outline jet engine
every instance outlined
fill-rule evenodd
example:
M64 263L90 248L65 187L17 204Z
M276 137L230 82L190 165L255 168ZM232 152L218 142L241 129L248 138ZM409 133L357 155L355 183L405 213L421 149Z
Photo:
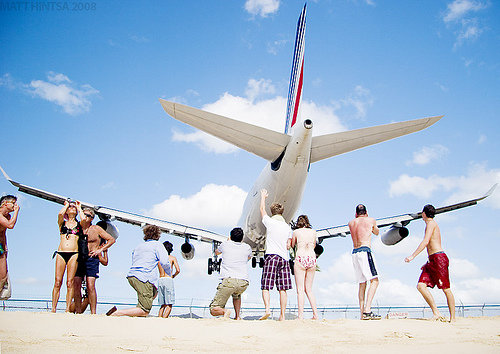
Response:
M101 228L112 236L115 240L117 239L119 235L119 231L115 225L111 224L111 222L103 220L100 221L96 223L96 225L101 227Z
M317 258L324 252L324 248L320 244L316 244L315 248L314 249L315 255L316 253L316 258Z
M409 235L409 230L405 227L398 227L392 226L381 238L382 242L386 245L394 245Z
M186 240L181 246L182 257L187 260L191 260L194 256L195 250L194 246L191 244Z

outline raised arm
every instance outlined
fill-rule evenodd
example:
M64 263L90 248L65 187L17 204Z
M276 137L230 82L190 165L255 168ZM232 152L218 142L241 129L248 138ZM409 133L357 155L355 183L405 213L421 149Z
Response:
M67 201L68 200L64 201L64 204L62 208L58 214L58 224L60 228L64 221L64 215L65 215L67 210L69 206L69 202Z
M268 196L268 193L266 189L262 189L261 192L261 194L260 209L262 219L265 215L267 215L265 204L265 201Z
M10 218L6 218L4 215L0 213L0 227L2 228L9 229L13 229L17 221L18 214L20 207L15 202L14 206L14 210L13 214Z
M80 225L85 229L89 227L91 223L91 221L87 220L86 216L83 211L80 200L75 202L77 210L77 211L81 221L80 220Z

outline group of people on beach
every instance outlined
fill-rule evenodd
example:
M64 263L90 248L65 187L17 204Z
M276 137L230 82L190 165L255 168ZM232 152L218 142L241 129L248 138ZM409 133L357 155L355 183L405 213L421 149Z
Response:
M316 266L316 232L312 229L307 215L300 215L291 227L283 218L284 207L278 203L270 204L271 216L267 214L265 203L268 193L264 188L261 192L260 210L263 222L266 228L266 249L261 280L262 297L266 311L260 320L264 320L270 317L270 291L275 286L279 293L280 305L280 313L279 320L285 320L287 293L292 287L289 262L289 250L294 248L293 272L296 286L298 310L298 319L304 319L304 302L307 295L312 311L312 319L318 319L318 315L315 297L312 290ZM355 218L348 224L353 243L352 259L356 280L359 284L358 297L360 309L360 319L365 320L376 320L382 318L370 309L379 282L378 274L371 248L371 234L379 235L379 231L375 219L368 216L366 208L362 203L356 207ZM232 295L236 321L240 319L241 295L249 285L247 263L252 255L251 247L243 242L243 229L236 228L231 231L229 240L221 244L216 251L217 255L222 255L221 280L210 306L211 315L230 317L231 311L225 308L228 299ZM449 261L441 246L441 236L438 224L434 221L435 209L432 205L425 205L421 216L426 224L425 237L412 255L404 259L408 263L427 247L429 261L423 266L417 287L433 312L433 320L446 321L440 313L428 288L432 288L437 285L445 293L450 313L450 321L455 321L455 302L450 287L448 267Z
M260 210L263 224L266 228L266 248L261 283L262 296L265 312L259 319L264 320L270 317L270 291L276 286L280 300L280 320L285 320L287 293L292 287L290 263L290 249L294 249L293 271L297 293L298 319L304 319L305 296L309 301L313 314L312 319L318 319L316 301L312 290L316 266L316 231L312 229L307 215L300 215L291 227L283 217L284 207L277 202L270 205L271 217L267 212L265 204L268 193L264 188L261 192ZM64 272L67 280L66 312L82 313L89 303L91 313L96 314L97 297L95 283L99 275L99 264L108 265L107 250L115 243L115 239L105 230L106 224L91 225L95 215L92 208L82 208L79 202L66 201L58 216L60 239L58 250L53 254L56 258L55 281L52 296L52 312L56 312ZM137 293L138 303L136 307L119 310L113 306L106 314L116 316L149 316L154 300L158 295L160 308L159 317L169 317L175 300L173 280L181 271L176 258L171 255L173 245L169 242L159 243L161 231L157 226L148 225L143 228L144 241L132 251L132 264L127 276L128 282ZM243 242L244 233L241 228L233 228L228 240L221 243L215 253L221 256L220 282L210 306L212 316L230 317L231 311L225 308L228 300L232 297L236 320L240 320L241 296L249 286L248 263L252 256L252 250L249 245ZM410 262L426 248L430 260L423 266L417 288L431 308L434 320L446 321L438 310L429 288L436 286L445 293L450 313L450 321L455 321L455 302L450 287L448 267L449 261L441 246L441 236L438 224L434 221L435 209L432 205L426 205L421 213L426 226L424 238L413 254L405 258L405 262ZM348 223L353 243L352 259L356 279L359 285L358 297L360 308L360 319L365 320L381 319L370 307L379 283L378 274L371 248L371 234L379 235L379 231L374 218L369 217L365 206L359 203L356 207L355 218ZM17 221L19 210L16 196L7 195L0 198L0 297L8 279L6 230L14 227ZM82 300L81 285L85 284L87 293Z

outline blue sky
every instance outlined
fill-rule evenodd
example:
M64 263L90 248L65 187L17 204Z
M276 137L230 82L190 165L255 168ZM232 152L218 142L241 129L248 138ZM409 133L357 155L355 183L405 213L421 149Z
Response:
M283 132L286 100L296 23L304 2L268 0L228 1L165 1L95 1L74 12L70 2L67 8L36 8L40 2L27 2L25 6L3 0L0 12L0 115L3 137L1 165L14 180L72 198L226 233L237 223L243 200L266 161L202 134L166 115L157 98L169 99ZM478 197L500 180L500 132L498 120L500 83L500 9L494 1L478 0L387 2L373 0L310 1L308 5L302 115L313 120L315 135L443 114L445 118L424 131L312 164L300 212L308 214L314 227L321 228L346 224L353 216L356 203L365 203L371 216L378 218L421 210L424 204L442 205ZM443 236L443 246L451 259L452 288L459 303L497 303L500 299L497 252L500 242L500 228L496 222L500 206L499 190L479 205L437 217ZM55 265L51 257L58 244L57 214L60 206L18 193L21 210L17 227L8 233L9 265L15 298L50 298ZM381 305L424 304L415 287L425 256L424 252L408 265L402 260L414 250L423 236L423 221L410 223L410 237L395 246L385 246L376 238L373 246L382 281L374 301ZM322 271L316 275L315 289L320 305L356 304L357 285L354 280L350 258L351 239L333 239L324 242L326 250L319 260ZM110 265L102 270L97 289L101 300L135 300L135 295L124 277L130 265L132 249L143 239L141 229L118 223L121 235L110 251ZM181 239L173 239L182 270L175 287L179 303L209 304L219 279L205 273L211 245L196 244L195 260L185 262L180 256ZM259 270L252 270L252 283L245 296L246 303L260 304ZM17 193L6 180L0 179L0 194ZM439 304L445 301L441 292L433 291ZM294 292L290 292L290 303L296 303Z

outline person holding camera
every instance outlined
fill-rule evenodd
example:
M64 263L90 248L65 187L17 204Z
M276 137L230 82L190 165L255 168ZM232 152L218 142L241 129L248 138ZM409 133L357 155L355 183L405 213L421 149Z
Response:
M7 195L0 198L0 292L1 292L8 279L7 256L8 250L7 246L6 231L8 229L13 229L17 221L18 214L19 210L19 206L17 203L17 197L11 195Z
M70 307L73 297L73 287L74 277L77 269L78 249L78 240L83 237L83 228L77 218L78 213L83 221L85 216L82 210L80 202L67 200L58 215L58 224L60 231L60 241L58 249L54 254L56 258L55 273L55 280L52 295L52 312L55 313L59 299L64 273L66 273L66 283L67 287L66 300L66 312L70 312Z

